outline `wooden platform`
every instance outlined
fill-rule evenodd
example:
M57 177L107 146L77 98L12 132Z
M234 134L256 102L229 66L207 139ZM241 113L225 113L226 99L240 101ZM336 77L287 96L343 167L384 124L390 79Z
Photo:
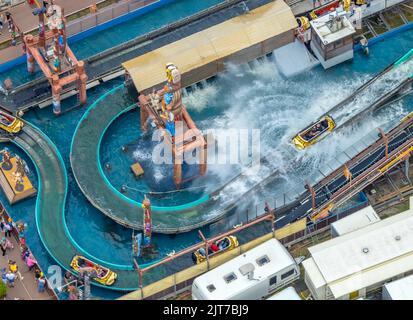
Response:
M16 169L16 157L11 158L11 162L13 166L10 170L3 169L3 163L0 163L0 185L4 192L10 204L13 204L17 202L33 196L36 194L37 190L33 186L26 175L23 179L23 190L20 191L16 190L16 185L15 178L13 174Z
M139 177L143 175L144 173L144 171L140 164L137 162L132 165L131 164L131 169L133 173L136 176L134 177Z

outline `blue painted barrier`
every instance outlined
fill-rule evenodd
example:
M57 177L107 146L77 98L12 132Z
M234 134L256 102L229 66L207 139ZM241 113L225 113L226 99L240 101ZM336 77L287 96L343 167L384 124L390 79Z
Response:
M410 23L403 25L392 30L388 31L373 38L368 40L368 44L371 45L386 39L399 33L405 31L407 31L413 28L413 22L410 22ZM358 44L354 46L354 51L357 51L361 49L361 45L359 44Z

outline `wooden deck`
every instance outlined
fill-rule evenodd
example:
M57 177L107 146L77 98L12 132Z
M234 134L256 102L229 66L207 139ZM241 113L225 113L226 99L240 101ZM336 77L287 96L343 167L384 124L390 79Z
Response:
M31 183L28 177L26 176L23 177L23 190L16 190L16 184L14 174L16 166L16 158L14 157L10 159L12 165L13 165L11 169L7 170L6 171L3 167L1 162L0 167L0 185L8 200L11 205L17 202L33 196L36 194L36 190Z

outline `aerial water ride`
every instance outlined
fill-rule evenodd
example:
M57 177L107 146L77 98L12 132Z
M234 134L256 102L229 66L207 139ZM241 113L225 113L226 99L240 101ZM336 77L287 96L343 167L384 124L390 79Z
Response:
M383 95L356 114L349 119L344 121L340 118L339 111L341 111L345 105L355 100L358 94L362 92L390 71L410 60L410 59L413 54L413 48L411 50L391 64L375 76L354 91L352 94L341 101L323 115L317 120L295 135L292 139L292 144L296 146L298 149L302 150L315 144L337 129L343 127L364 115L371 110L376 110L387 103L413 80L412 79L411 75L395 86L395 88Z
M175 184L178 190L183 182L182 174L182 167L184 159L184 155L196 151L199 158L199 176L205 175L207 168L207 155L206 151L207 147L207 142L186 109L182 102L181 81L181 74L177 67L172 63L167 63L165 68L167 81L163 89L159 90L148 95L140 94L138 98L140 106L141 120L141 128L143 132L147 131L148 119L156 127L162 131L165 141L170 147L172 152L173 174Z
M13 133L14 134L20 132L23 126L23 122L15 117L2 111L0 111L0 128L4 130L9 133Z
M225 252L233 249L239 246L239 244L238 240L235 236L231 235L222 238L218 240L211 244L212 245L208 247L208 258L214 257L221 254ZM205 248L201 248L196 250L193 254L192 258L194 262L194 263L198 264L201 263L207 259L207 254Z
M293 138L293 144L299 149L303 149L308 147L316 143L325 137L329 134L329 132L333 131L336 126L336 124L331 116L326 115L321 118L316 122L307 127Z
M76 272L91 271L95 271L95 276L92 278L97 282L104 285L109 286L113 284L117 278L117 274L109 269L99 265L95 263L80 255L74 256L70 265Z

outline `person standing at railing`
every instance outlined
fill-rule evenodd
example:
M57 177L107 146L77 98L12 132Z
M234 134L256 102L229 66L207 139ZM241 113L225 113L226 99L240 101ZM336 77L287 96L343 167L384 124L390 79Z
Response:
M5 22L4 18L4 14L2 13L0 13L0 36L2 33L3 28L4 24L4 20Z
M4 241L3 240L0 244L0 248L2 252L2 256L5 256L6 254L6 245Z

